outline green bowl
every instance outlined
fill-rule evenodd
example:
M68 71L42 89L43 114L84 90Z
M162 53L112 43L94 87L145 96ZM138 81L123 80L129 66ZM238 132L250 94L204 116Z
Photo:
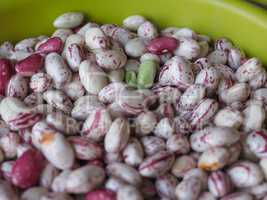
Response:
M250 56L254 56L258 57L267 65L267 11L248 3L243 0L113 0L111 1L105 0L13 0L0 0L0 18L1 24L0 41L8 40L15 41L27 37L52 33L54 29L52 23L55 17L67 11L82 11L88 15L88 19L102 23L121 23L123 18L129 15L136 14L140 14L145 16L155 22L161 28L168 26L190 27L200 33L207 34L215 38L223 36L230 38L234 43L242 48Z

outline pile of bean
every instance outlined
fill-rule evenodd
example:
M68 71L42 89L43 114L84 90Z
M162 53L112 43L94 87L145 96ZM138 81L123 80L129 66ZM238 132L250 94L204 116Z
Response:
M208 36L201 35L188 28L169 27L159 31L152 22L139 15L130 16L123 20L123 26L108 24L101 25L86 21L83 13L69 12L58 17L53 24L56 29L52 36L41 36L24 39L13 46L10 42L4 42L0 47L0 92L2 96L0 106L0 200L216 200L267 200L267 133L266 129L267 93L266 72L258 58L249 58L228 39L222 38L212 42Z

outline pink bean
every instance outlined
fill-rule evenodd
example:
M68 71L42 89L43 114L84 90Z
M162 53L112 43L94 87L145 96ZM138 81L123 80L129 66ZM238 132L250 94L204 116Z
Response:
M162 54L167 52L171 52L172 53L177 47L179 43L178 44L178 40L172 37L162 36L164 37L159 37L152 40L151 40L147 46L147 50L151 53L158 54Z
M2 58L4 59L0 59L0 95L4 95L5 93L5 89L7 85L9 80L10 80L12 73L12 65L10 61L11 60L6 59Z
M18 61L15 67L17 73L23 76L31 76L40 70L43 66L43 57L39 54L33 54L29 56L22 60Z
M18 187L23 188L28 188L36 184L38 181L44 166L44 160L41 154L37 151L30 149L25 152L16 160L14 165L12 169L12 183Z
M59 52L61 52L63 48L63 44L62 40L58 37L53 37L49 39L38 47L37 50L40 53L47 54L53 52L61 53Z

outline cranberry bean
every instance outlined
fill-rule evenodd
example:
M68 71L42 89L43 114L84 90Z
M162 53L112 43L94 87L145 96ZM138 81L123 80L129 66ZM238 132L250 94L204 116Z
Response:
M62 42L65 42L68 37L73 34L73 31L70 29L57 29L52 35L51 37L53 38L55 37L60 38ZM35 49L37 49L39 45L36 45L37 48Z
M51 78L48 74L40 72L41 73L37 73L32 76L30 82L30 88L35 92L43 92L51 88L52 83L52 79Z
M47 163L42 172L40 176L40 180L39 181L41 186L45 187L46 188L51 188L53 181L56 176L58 176L59 172L59 170L51 164L49 163Z
M99 66L105 69L109 70L113 70L122 68L126 63L127 59L127 57L122 50L116 49L112 50L102 50L96 53L96 61Z
M83 137L77 136L71 136L73 137L69 137L68 140L73 147L76 155L76 158L83 160L91 160L98 159L102 157L103 151L101 146L94 142L89 139Z
M158 123L155 128L154 131L153 131L156 136L161 137L165 139L166 139L170 138L173 134L174 132L174 128L171 122L168 118L162 118Z
M162 197L168 198L170 199L174 199L176 198L175 193L175 188L178 182L178 180L173 175L169 174L166 174L161 176L156 179L155 186L159 195Z
M220 64L224 64L222 65L226 64L227 60L227 53L224 51L218 50L216 50L212 52L207 56L209 57L207 57L210 64L215 65Z
M78 12L68 12L59 16L54 20L53 25L57 28L74 28L78 26L82 23L84 19L84 15L82 13Z
M142 195L139 191L138 189L133 186L124 186L120 188L119 189L117 193L117 200L122 200L126 199L133 200L142 200L144 199Z
M142 176L147 177L156 177L161 175L168 171L171 167L174 161L174 156L172 153L165 151L159 151L159 152L151 156L146 158L140 165L139 168L139 172Z
M86 166L79 168L76 169L70 172L66 184L66 190L71 193L78 194L90 192L103 183L105 177L105 173L103 169L97 166L91 165L86 165Z
M252 162L248 161L240 161L238 162L229 168L227 172L230 177L233 184L235 186L239 188L249 187L254 186L261 183L263 180L263 173L259 166L256 164Z
M223 200L253 200L253 196L247 193L243 192L235 192L237 193L233 193L222 198L220 199Z
M83 61L85 57L82 47L77 44L73 43L74 44L70 44L67 48L66 55L66 59L69 66L73 71L77 71L79 70L79 66L82 61Z
M197 58L200 53L200 47L198 43L194 39L182 37L180 38L179 39L179 45L174 52L174 53L176 56L180 56L185 58L189 60L191 60Z
M156 115L152 112L148 111L149 112L144 112L138 115L136 119L135 120L136 133L139 135L147 135L151 133L156 125L157 121Z
M185 155L177 158L176 159L172 167L171 171L176 177L181 178L190 170L196 167L197 165L196 161L190 156Z
M168 138L166 145L166 149L169 151L174 153L178 155L185 154L189 153L190 149L190 145L188 140L187 137L184 136L179 134L175 134Z
M223 172L219 171L215 172L212 172L210 176L209 177L208 182L208 186L211 193L216 197L222 197L228 194L231 190L231 182L229 176Z
M13 75L9 81L8 85L6 87L6 96L15 97L20 99L24 99L27 96L28 92L28 79L18 74L14 75Z
M84 96L85 92L85 90L80 80L79 74L74 74L71 81L64 85L64 87L62 88L65 94L74 101L78 99L83 96Z
M123 26L128 29L133 31L137 31L140 25L144 23L146 20L143 16L139 15L131 15L133 16L129 16L123 20Z
M86 31L85 36L86 43L89 48L93 50L98 49L106 49L110 46L110 42L109 39L99 27L93 27L91 28L90 28Z
M200 179L199 179L195 177L191 177L187 179L185 179L180 183L177 186L175 191L176 197L180 200L189 200L187 199L193 200L197 200L198 196L200 195L201 189L201 183Z
M122 154L123 154L124 160L125 163L131 166L137 166L142 163L142 162L144 158L144 151L142 146L138 139L134 138L132 138L129 142L127 146L125 148Z
M215 115L214 120L214 124L217 126L222 126L234 128L238 128L243 124L244 120L242 113L237 110L231 109L230 107L226 107L226 108L219 110L217 114Z
M106 169L108 174L109 175L117 177L126 182L132 185L137 186L141 184L142 180L140 175L136 169L125 164L117 162L116 162L108 165Z
M145 136L141 138L141 142L144 148L144 150L146 154L146 155L150 156L156 154L156 153L161 151L165 149L166 145L164 140L161 138L153 136Z
M149 40L156 38L158 34L158 32L155 26L151 22L147 21L143 23L138 27L137 32L139 37Z
M47 195L48 194L48 190L46 188L42 187L33 187L31 188L30 188L23 192L21 196L21 200L34 200L39 199L43 196Z
M68 179L71 172L70 170L64 170L54 178L51 186L52 191L57 192L62 192L60 193L66 192L66 184Z

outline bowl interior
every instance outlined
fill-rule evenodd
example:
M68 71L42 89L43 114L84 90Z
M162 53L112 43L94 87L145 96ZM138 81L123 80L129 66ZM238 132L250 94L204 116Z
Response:
M136 14L141 14L152 20L161 28L169 26L190 27L200 33L207 34L215 38L224 36L229 38L249 55L258 57L267 64L267 11L252 5L243 1L231 0L158 0L157 1L151 0L114 0L110 1L102 0L55 0L44 0L40 1L32 0L1 0L0 5L0 17L2 27L0 33L0 41L8 40L15 41L26 37L35 36L42 34L48 34L52 33L54 29L52 23L55 17L64 12L71 11L82 11L88 15L88 19L94 21L101 23L116 23L121 24L123 18L129 15Z

